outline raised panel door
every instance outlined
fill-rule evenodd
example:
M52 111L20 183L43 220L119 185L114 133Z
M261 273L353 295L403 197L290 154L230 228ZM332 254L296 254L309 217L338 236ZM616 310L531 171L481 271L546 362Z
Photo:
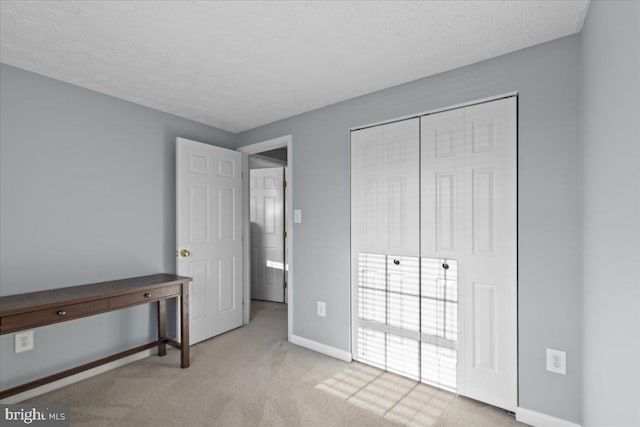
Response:
M194 344L242 325L242 236L241 157L238 152L177 137L176 148L176 214L177 268L178 274L194 278L190 285L190 344Z
M251 169L250 208L251 234L250 238L251 256L251 298L276 302L284 302L284 189L283 184L284 178L283 167Z

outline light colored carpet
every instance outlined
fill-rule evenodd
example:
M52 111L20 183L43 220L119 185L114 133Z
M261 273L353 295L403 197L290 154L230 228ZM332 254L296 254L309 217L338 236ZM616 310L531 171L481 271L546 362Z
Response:
M251 324L193 346L190 369L179 369L179 351L169 351L166 357L151 357L32 399L31 403L70 404L72 426L369 426L409 425L436 426L504 426L517 425L513 417L501 410L357 363L346 363L291 344L287 340L287 310L284 304L253 301Z

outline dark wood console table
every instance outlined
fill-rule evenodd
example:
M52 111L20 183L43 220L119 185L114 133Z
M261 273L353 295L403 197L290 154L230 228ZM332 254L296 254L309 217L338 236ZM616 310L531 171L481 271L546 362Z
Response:
M85 317L147 303L156 302L158 307L158 339L150 343L74 368L0 392L0 399L20 393L139 352L157 347L159 356L166 355L166 343L181 350L181 368L189 368L189 309L188 284L191 278L169 274L156 274L152 275L119 280L0 297L0 335ZM166 336L166 300L173 298L180 298L180 343Z

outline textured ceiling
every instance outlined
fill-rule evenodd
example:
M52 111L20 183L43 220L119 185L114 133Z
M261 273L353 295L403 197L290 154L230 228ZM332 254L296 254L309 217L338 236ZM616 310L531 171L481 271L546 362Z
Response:
M1 1L0 6L0 61L12 65L232 132L238 132L351 98L483 60L580 31L588 8L588 1L557 1L291 2L134 1L71 2L63 1Z

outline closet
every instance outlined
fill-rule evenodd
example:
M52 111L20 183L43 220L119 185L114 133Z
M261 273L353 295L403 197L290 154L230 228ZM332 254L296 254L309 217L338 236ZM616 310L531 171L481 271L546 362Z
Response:
M356 360L513 411L517 405L517 98L513 96L351 131L352 355Z

